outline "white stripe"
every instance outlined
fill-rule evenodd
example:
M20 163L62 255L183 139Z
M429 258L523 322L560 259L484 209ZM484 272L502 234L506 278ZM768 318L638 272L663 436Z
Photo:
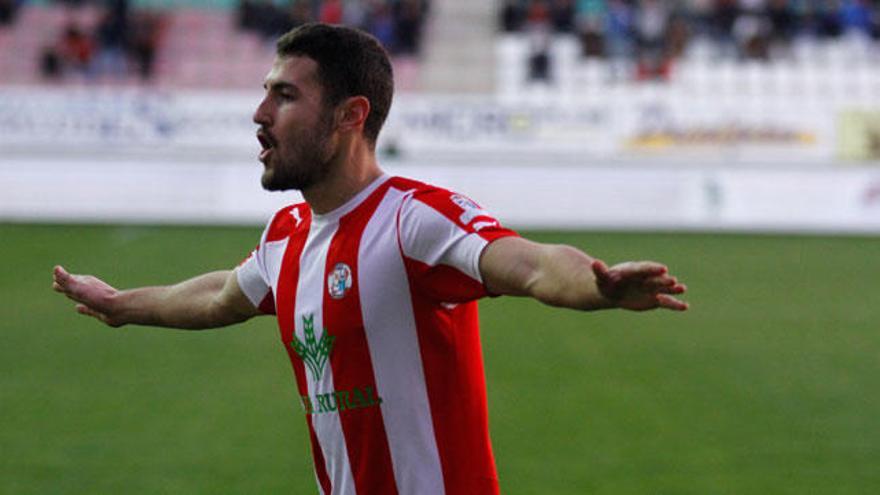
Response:
M399 251L396 230L396 214L405 193L391 187L366 226L361 239L358 256L358 279L363 320L378 392L383 400L381 408L399 494L444 494L444 488L441 464L436 443L407 276Z
M246 260L236 271L237 280L242 291L256 308L258 307L271 288L274 294L277 294L277 279L283 255L287 245L287 238L282 240L265 243Z
M488 242L478 235L467 231L430 206L418 200L407 200L401 215L401 237L404 251L407 256L433 267L442 264L453 267L477 281L483 282L479 269L479 256Z
M276 299L276 309L277 307L278 281L285 252L287 248L289 238L285 238L281 240L269 242L263 246L264 253L263 257L264 269L265 269L274 295Z
M330 245L339 223L327 223L313 222L300 261L300 272L296 297L295 332L300 341L305 341L305 335L303 317L312 315L315 337L319 342L324 331L322 311L326 258ZM343 430L337 413L319 413L311 416L313 426L324 457L328 476L331 481L333 495L355 495L355 485L348 457ZM316 383L309 367L305 366L309 397L314 398L317 394L334 392L332 369L328 361L319 380Z

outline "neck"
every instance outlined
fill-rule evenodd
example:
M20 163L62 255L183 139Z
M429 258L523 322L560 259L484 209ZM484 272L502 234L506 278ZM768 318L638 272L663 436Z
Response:
M315 214L324 214L330 212L343 205L363 190L383 174L379 167L374 150L360 139L347 143L341 143L340 151L330 164L330 173L321 182L301 191L303 196Z

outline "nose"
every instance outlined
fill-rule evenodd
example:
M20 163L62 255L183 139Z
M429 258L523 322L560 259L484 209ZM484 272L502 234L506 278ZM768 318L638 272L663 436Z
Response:
M254 113L252 118L254 123L266 127L270 126L272 122L271 113L269 108L269 104L268 97L264 97L263 99L257 107Z

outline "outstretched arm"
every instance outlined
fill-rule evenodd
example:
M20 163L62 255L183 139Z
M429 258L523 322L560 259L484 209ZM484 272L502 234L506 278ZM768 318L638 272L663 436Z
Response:
M652 261L625 262L611 267L571 246L542 244L516 237L497 239L487 246L480 259L480 271L487 289L494 294L528 296L550 305L585 310L620 308L639 311L660 308L682 311L688 309L688 304L674 297L685 292L686 287L669 274L666 266Z
M202 329L220 327L247 320L259 313L239 287L236 274L234 270L212 272L169 286L144 287L128 290L118 290L98 278L88 275L76 275L68 273L63 267L55 266L53 273L53 289L65 295L77 303L76 309L79 313L97 318L108 325L116 327L128 324L135 324L188 329Z

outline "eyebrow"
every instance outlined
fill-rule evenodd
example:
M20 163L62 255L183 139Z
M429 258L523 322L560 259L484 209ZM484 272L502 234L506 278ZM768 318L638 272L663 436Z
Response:
M293 92L298 95L300 92L299 88L295 84L288 82L278 81L273 82L264 82L263 87L264 89L274 91L281 91L288 90Z

